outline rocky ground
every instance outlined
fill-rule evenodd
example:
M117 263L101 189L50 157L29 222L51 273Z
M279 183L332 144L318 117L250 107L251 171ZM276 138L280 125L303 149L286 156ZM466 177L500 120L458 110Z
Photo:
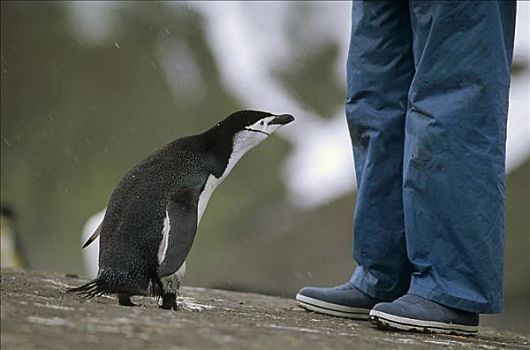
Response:
M273 349L455 349L530 349L530 339L528 335L501 332L488 328L481 328L479 335L475 337L441 336L381 331L364 322L324 316L304 311L296 306L294 300L267 296L198 288L184 287L182 296L179 300L182 310L176 312L158 309L155 299L139 297L133 300L141 306L135 307L123 307L118 305L115 297L102 297L90 300L66 292L67 288L81 285L85 280L52 273L28 272L7 269L3 269L1 275L1 346L3 350L18 349L73 349L78 350L91 349Z

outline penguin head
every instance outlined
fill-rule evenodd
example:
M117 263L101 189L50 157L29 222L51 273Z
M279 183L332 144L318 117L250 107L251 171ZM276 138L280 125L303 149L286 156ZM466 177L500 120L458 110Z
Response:
M293 121L294 117L288 114L275 115L268 112L247 110L233 113L218 124L218 128L223 129L224 133L231 134L232 144L232 152L237 153L245 153L263 141L281 127Z
M245 110L232 113L209 131L216 133L217 139L224 139L224 142L232 144L234 152L236 149L248 149L252 148L264 140L282 126L294 121L294 117L288 114L276 115L267 112L259 111Z
M216 127L226 133L234 135L240 132L245 131L257 133L260 133L266 137L270 135L280 127L293 121L294 117L287 114L277 115L267 112L261 111L246 110L242 111L238 111L233 113L217 124Z
M229 172L231 167L247 152L266 139L273 133L281 127L293 121L294 117L288 114L275 115L271 113L262 111L245 110L243 111L234 112L208 131L205 135L212 140L214 140L213 151L219 159L222 159L224 164L230 163L230 165L223 169L223 173L227 168Z

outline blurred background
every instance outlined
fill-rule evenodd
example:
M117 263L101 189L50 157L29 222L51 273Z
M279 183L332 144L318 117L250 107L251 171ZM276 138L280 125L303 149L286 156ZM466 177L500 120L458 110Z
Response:
M350 2L1 2L1 151L2 265L9 255L3 251L10 247L20 252L12 258L31 269L90 275L81 255L81 233L88 219L105 207L111 192L125 172L158 147L178 137L205 130L236 109L259 109L296 115L297 120L245 157L212 197L188 261L187 285L249 291L291 297L304 285L332 286L346 281L355 267L352 257L352 218L355 195L353 162L344 114L346 56L349 40ZM482 324L523 331L530 329L530 64L529 26L530 3L519 4L510 104L507 169L506 306L504 314L484 317Z

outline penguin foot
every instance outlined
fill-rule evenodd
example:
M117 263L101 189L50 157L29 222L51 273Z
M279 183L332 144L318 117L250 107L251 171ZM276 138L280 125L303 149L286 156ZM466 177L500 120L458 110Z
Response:
M118 297L119 301L119 305L126 306L138 306L132 302L129 295L123 294L119 294Z
M158 306L162 309L171 310L175 310L177 312L178 308L176 300L176 294L170 293L162 295L162 305Z

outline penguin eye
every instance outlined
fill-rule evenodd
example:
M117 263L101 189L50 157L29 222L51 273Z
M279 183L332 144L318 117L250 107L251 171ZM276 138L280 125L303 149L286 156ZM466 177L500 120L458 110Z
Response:
M262 120L260 123L261 127L262 126L264 125L264 121Z

